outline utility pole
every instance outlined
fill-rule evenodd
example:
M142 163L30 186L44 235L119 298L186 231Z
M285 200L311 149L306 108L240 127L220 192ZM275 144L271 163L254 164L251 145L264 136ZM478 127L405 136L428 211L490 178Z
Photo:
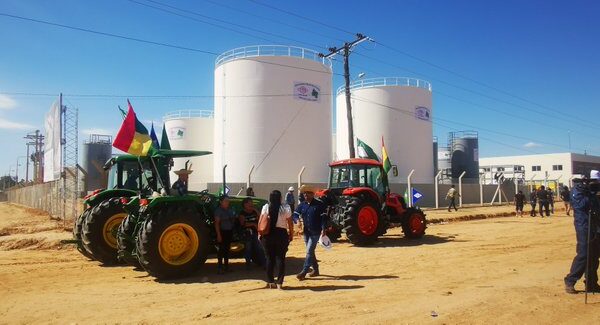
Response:
M39 130L35 130L37 131L27 134L23 139L30 140L27 144L28 148L28 164L30 159L33 164L33 175L32 179L34 183L38 183L43 181L42 171L43 167L43 143L44 137ZM29 171L29 166L27 164L26 181L28 178ZM30 154L29 147L33 145L34 152Z
M363 34L357 33L356 35L357 39L351 42L346 42L342 47L338 48L334 47L328 49L331 51L327 54L318 53L320 57L329 58L341 53L344 57L344 67L345 89L345 95L347 110L348 136L349 154L350 158L355 158L354 134L352 116L352 112L350 92L350 81L349 60L349 56L353 47L366 40L373 40Z

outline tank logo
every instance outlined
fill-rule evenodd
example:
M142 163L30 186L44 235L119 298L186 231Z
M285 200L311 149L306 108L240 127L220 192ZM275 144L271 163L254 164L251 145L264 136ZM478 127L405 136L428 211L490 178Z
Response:
M308 83L294 82L294 97L297 99L309 101L313 101L320 102L320 88L319 86Z
M183 136L184 138L186 128L182 127L174 127L168 130L170 131L168 132L170 141L171 140L174 140L183 139Z
M422 120L429 121L430 119L430 112L429 108L420 106L415 108L415 117Z

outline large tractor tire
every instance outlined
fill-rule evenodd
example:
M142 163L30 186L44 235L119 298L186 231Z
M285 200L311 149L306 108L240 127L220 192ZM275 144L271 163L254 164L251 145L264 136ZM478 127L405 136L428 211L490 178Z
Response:
M91 211L91 208L85 210L82 214L78 216L75 222L73 229L73 237L77 242L76 247L79 252L86 257L90 259L94 259L93 258L92 254L86 250L82 242L82 227L84 222L88 215Z
M349 241L355 245L369 245L376 241L378 237L386 232L387 228L387 223L384 216L379 210L376 204L362 197L354 197L348 200L344 213L343 229Z
M139 267L141 266L137 257L135 254L136 250L136 245L135 240L137 220L133 215L128 215L121 223L118 229L117 234L117 240L118 258L127 264Z
M412 239L418 239L423 237L427 228L426 223L425 214L419 209L410 208L404 213L406 213L405 217L402 222L402 227L405 238Z
M184 206L174 206L163 208L145 220L140 229L136 241L137 256L142 267L151 275L159 279L182 277L189 275L198 270L205 262L210 249L211 240L208 229L201 216L195 209Z
M325 233L329 238L332 242L337 242L341 236L342 234L342 230L334 226L331 226L326 229Z
M90 252L94 259L99 261L104 264L109 265L119 264L117 256L117 229L127 215L119 198L110 198L103 201L92 209L85 219L82 229L82 242L86 250Z

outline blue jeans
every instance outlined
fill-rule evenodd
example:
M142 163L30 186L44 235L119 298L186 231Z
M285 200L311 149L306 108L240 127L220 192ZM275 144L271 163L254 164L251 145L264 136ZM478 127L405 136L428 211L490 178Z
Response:
M265 266L265 254L262 246L258 239L258 236L254 230L250 236L245 242L245 250L244 255L246 263L249 264L252 262L260 266Z
M306 230L304 234L304 239L306 246L306 256L302 271L301 273L308 273L311 266L312 266L313 270L317 272L319 271L319 268L315 252L316 247L320 238L320 234L314 235L308 233Z
M565 284L573 285L584 275L586 267L588 247L588 232L587 228L576 224L575 228L576 232L577 245L576 248L576 255L573 261L569 274L564 278ZM587 285L595 285L598 281L598 276L597 272L598 268L598 261L600 250L600 240L597 238L590 242L590 252L589 279L590 283Z

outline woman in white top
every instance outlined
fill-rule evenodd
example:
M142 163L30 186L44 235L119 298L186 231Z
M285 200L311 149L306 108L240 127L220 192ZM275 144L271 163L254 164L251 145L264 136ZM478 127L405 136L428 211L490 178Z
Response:
M269 199L269 203L263 206L260 218L270 218L269 224L270 228L269 232L261 237L261 241L264 247L266 256L267 288L277 288L282 289L282 286L285 273L285 257L289 244L293 239L293 224L289 205L282 203L282 195L280 191L275 190L270 193ZM274 270L276 265L278 269L277 281L274 277Z

